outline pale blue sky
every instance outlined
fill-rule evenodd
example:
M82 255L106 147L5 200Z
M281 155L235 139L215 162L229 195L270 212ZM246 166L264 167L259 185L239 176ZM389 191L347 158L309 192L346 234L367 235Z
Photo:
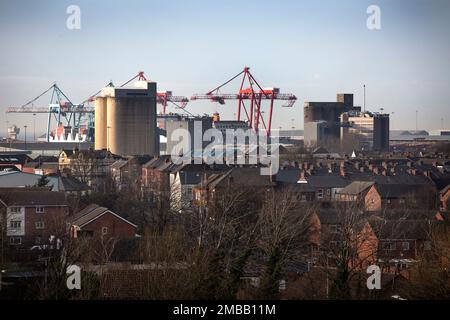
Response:
M292 92L299 98L293 109L277 107L273 127L291 127L291 119L295 117L295 127L303 128L303 101L334 101L336 92L354 92L356 104L362 104L362 84L367 84L367 108L376 111L382 106L387 112L395 112L393 119L394 129L415 129L415 109L419 110L419 127L427 129L439 128L443 117L446 128L450 126L450 0L396 0L246 1L155 0L145 1L62 1L36 0L10 1L0 0L0 123L0 132L4 132L6 119L12 124L32 126L32 115L5 115L3 107L22 104L37 95L56 81L74 102L79 102L111 80L121 84L140 70L144 70L149 78L158 82L158 90L169 89L179 96L206 92L241 70L245 65L250 66L254 75L263 85L280 87L283 92ZM218 110L224 118L233 117L236 107L235 102L229 102L224 106L203 102L192 102L187 106L192 113L209 113ZM66 9L71 3L81 7L81 30L66 29ZM371 31L366 28L367 8L371 3L381 7L381 30ZM37 120L37 131L42 132L45 125L44 116ZM226 91L233 93L237 90L237 82ZM41 103L44 107L49 102L44 99Z

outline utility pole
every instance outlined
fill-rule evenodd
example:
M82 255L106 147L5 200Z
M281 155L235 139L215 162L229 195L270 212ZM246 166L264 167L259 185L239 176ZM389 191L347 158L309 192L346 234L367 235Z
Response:
M33 113L33 139L35 143L36 141L36 132L35 128L36 120L36 113Z
M108 126L107 127L107 151L111 150L109 148L109 129L112 127Z
M25 144L25 150L27 150L27 125L24 126L25 132L25 140L24 138Z
M363 88L363 110L365 113L366 109L366 86L364 83Z
M395 113L396 112L391 112L391 117L390 121L392 130L394 130L394 126L393 117Z
M416 129L415 127L417 133L418 129L418 110L416 110Z

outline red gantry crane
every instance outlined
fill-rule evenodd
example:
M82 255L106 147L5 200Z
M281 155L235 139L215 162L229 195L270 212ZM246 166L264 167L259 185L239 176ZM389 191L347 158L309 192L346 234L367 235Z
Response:
M190 100L209 100L221 104L225 104L225 100L238 100L237 113L237 120L241 121L241 112L244 111L249 127L254 129L257 133L261 122L268 136L270 136L274 102L276 100L282 100L288 102L282 107L292 107L297 99L296 96L290 93L280 93L280 88L263 88L256 80L250 72L250 68L245 66L244 70L214 89L204 94L194 94ZM238 94L222 94L219 90L240 76L242 76ZM264 120L262 105L262 100L266 100L270 101L269 112Z
M174 104L177 108L182 109L184 109L189 101L190 100L186 97L182 96L174 96L171 91L158 91L157 94L157 103L161 105L162 105L162 114L166 114L166 110L168 103L170 103ZM122 87L126 85L130 82L136 79L145 81L147 80L145 76L143 71L140 71L136 76L126 82L122 85L120 86Z
M184 109L189 101L188 97L182 96L174 96L171 91L157 91L157 103L162 105L162 114L166 114L166 111L168 103L173 103L178 109ZM147 79L145 76L143 71L141 71L133 77L124 83L119 87L123 87L131 82L137 79L139 81L146 81ZM102 91L100 90L88 98L85 102L90 102L94 101L96 96ZM112 81L106 86L113 86Z

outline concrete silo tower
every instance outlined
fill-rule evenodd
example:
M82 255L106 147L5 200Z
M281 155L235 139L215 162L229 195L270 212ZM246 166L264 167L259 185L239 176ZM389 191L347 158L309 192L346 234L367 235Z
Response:
M96 101L95 119L96 123L95 131L96 137L96 149L108 149L114 154L131 156L132 155L159 155L159 136L156 123L156 83L148 81L138 81L133 88L124 88L106 87L102 89L100 97ZM100 98L102 98L107 102L104 104ZM101 106L100 107L97 114L97 105ZM97 141L97 134L100 136L98 143ZM104 110L103 105L107 105Z

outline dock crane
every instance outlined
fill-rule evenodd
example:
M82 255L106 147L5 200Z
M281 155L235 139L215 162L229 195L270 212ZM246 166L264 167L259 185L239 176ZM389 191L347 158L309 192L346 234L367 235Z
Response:
M249 127L258 132L261 122L268 136L270 136L274 102L276 100L282 100L287 102L282 107L292 107L297 99L296 96L290 93L280 93L280 88L263 88L249 71L250 67L245 67L242 71L222 84L215 88L205 94L195 94L191 96L190 100L209 100L224 105L226 100L238 100L237 113L237 120L241 121L241 112L244 111ZM236 94L223 94L219 90L240 76L242 76L238 93ZM269 113L265 121L263 116L262 103L263 100L270 100ZM245 102L248 102L247 107Z
M57 122L58 126L64 124L65 127L71 127L75 129L80 129L86 115L92 114L94 111L92 107L83 105L85 104L73 104L64 92L60 89L55 82L53 85L33 99L19 107L9 107L6 109L6 113L25 113L34 114L43 113L48 114L47 127L47 133L46 138L48 143L50 141L51 131L52 118ZM51 98L48 107L35 107L34 103L49 92L51 92Z
M162 114L166 114L166 111L168 103L172 103L176 108L181 109L185 109L186 106L189 101L190 100L186 97L182 96L174 96L172 92L173 91L158 91L157 94L157 103L161 105L162 107ZM122 87L135 80L144 81L148 80L145 76L143 71L140 71L139 73L132 78L124 83L119 87Z

